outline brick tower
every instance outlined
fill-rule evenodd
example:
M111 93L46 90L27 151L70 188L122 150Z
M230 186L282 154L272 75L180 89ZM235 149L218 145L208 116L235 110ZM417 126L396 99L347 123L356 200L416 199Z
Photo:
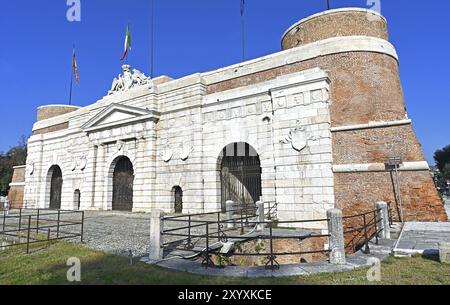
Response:
M405 220L446 221L447 217L429 172L429 168L406 111L399 73L399 62L395 49L389 42L386 19L376 12L364 9L346 8L326 11L309 17L298 22L287 30L282 39L282 50L302 47L307 45L337 43L345 37L345 44L340 47L338 52L333 52L332 48L312 59L286 66L291 71L319 67L327 72L330 78L331 118L333 153L333 164L336 206L343 209L346 214L367 210L367 206L381 200L391 202L397 211L396 215L401 214L399 206L403 206ZM395 174L388 165L389 158L400 157L401 161L398 177L399 185Z

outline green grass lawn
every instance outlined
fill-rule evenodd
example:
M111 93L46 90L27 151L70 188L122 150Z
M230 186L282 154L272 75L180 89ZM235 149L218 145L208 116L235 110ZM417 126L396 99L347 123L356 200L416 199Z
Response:
M366 269L340 273L284 278L254 279L214 277L201 276L168 270L135 261L131 266L127 258L112 255L92 250L80 245L61 242L46 246L41 249L33 249L32 254L26 255L23 249L16 248L0 251L0 284L4 285L17 284L69 284L66 279L66 273L69 267L65 265L69 257L78 257L81 261L82 284L176 284L180 285L247 284L255 285L264 284L282 285L287 284L348 284L353 285L370 284L366 279ZM417 257L400 259L392 257L386 260L382 265L382 284L450 284L450 264L442 264L438 262Z

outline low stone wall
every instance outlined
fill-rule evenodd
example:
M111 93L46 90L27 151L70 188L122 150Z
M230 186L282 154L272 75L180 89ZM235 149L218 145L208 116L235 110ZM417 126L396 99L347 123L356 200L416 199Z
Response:
M229 259L235 266L265 266L268 261L267 256L246 256L241 254L252 253L270 253L270 241L266 239L258 239L237 245L235 254ZM327 242L325 238L309 238L303 241L296 239L275 239L273 242L273 249L274 253L291 253L300 252L323 251ZM280 264L292 264L318 262L328 260L328 256L324 253L312 253L314 254L292 255L280 255L276 257L276 261ZM217 258L213 259L217 262Z

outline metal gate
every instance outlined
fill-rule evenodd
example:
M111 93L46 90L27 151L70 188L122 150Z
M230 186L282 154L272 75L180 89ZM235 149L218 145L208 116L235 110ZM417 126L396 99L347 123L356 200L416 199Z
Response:
M222 210L226 211L226 201L231 200L240 205L247 207L254 204L259 201L262 194L261 181L261 173L260 158L252 148L247 143L234 143L234 149L225 148L222 153L223 156L221 168L221 200ZM240 148L239 145L246 145Z
M61 207L61 202L62 184L63 182L61 169L57 166L55 166L52 170L51 184L50 197L50 209L60 209Z
M122 211L132 211L133 205L133 189L134 173L133 166L131 162L128 158L124 157L117 161L114 172L113 177L113 192L112 209Z

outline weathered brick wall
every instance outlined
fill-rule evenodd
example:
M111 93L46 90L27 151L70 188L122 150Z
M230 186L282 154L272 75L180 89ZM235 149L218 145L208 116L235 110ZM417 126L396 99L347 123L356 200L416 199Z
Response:
M68 113L78 110L80 107L75 106L63 105L49 105L47 106L42 106L37 109L37 121L40 121L54 117Z
M411 124L407 125L366 129L333 133L333 158L334 164L345 164L384 163L391 157L400 156L404 162L411 162L421 160L425 160L419 143L414 135L414 132Z
M32 135L44 134L48 133L53 132L64 130L69 128L69 124L68 122L64 122L66 123L59 124L44 128L32 131Z
M13 208L19 208L23 207L24 191L24 185L20 185L18 184L25 183L25 167L15 167L14 170L12 180L12 184L9 191L8 195L8 199L10 203L10 207Z
M223 91L253 84L284 75L318 67L327 72L331 81L331 98L333 102L331 106L331 118L333 127L367 123L371 121L388 121L405 119L406 114L398 68L398 64L395 58L383 54L367 52L347 52L325 56L291 64L214 84L208 86L208 93Z
M294 25L284 36L282 42L282 46L283 50L300 46L328 38L346 36L367 36L380 38L388 40L387 25L385 19L374 12L360 10L344 11L334 10L315 15L300 23Z
M17 167L15 168L14 169L13 175L12 179L12 182L25 182L25 167Z
M10 203L10 208L15 208L13 209L21 208L23 207L24 193L24 186L12 186L9 191L8 194L8 199Z
M394 212L394 218L398 220L398 212L399 204L396 199L394 188L395 176L388 172L366 172L362 173L335 173L335 198L337 207L343 209L345 215L349 216L375 209L375 203L379 201L391 202ZM446 221L447 217L443 206L437 193L429 172L423 171L409 171L407 172L399 172L400 186L405 218L406 221L418 220L425 221Z

